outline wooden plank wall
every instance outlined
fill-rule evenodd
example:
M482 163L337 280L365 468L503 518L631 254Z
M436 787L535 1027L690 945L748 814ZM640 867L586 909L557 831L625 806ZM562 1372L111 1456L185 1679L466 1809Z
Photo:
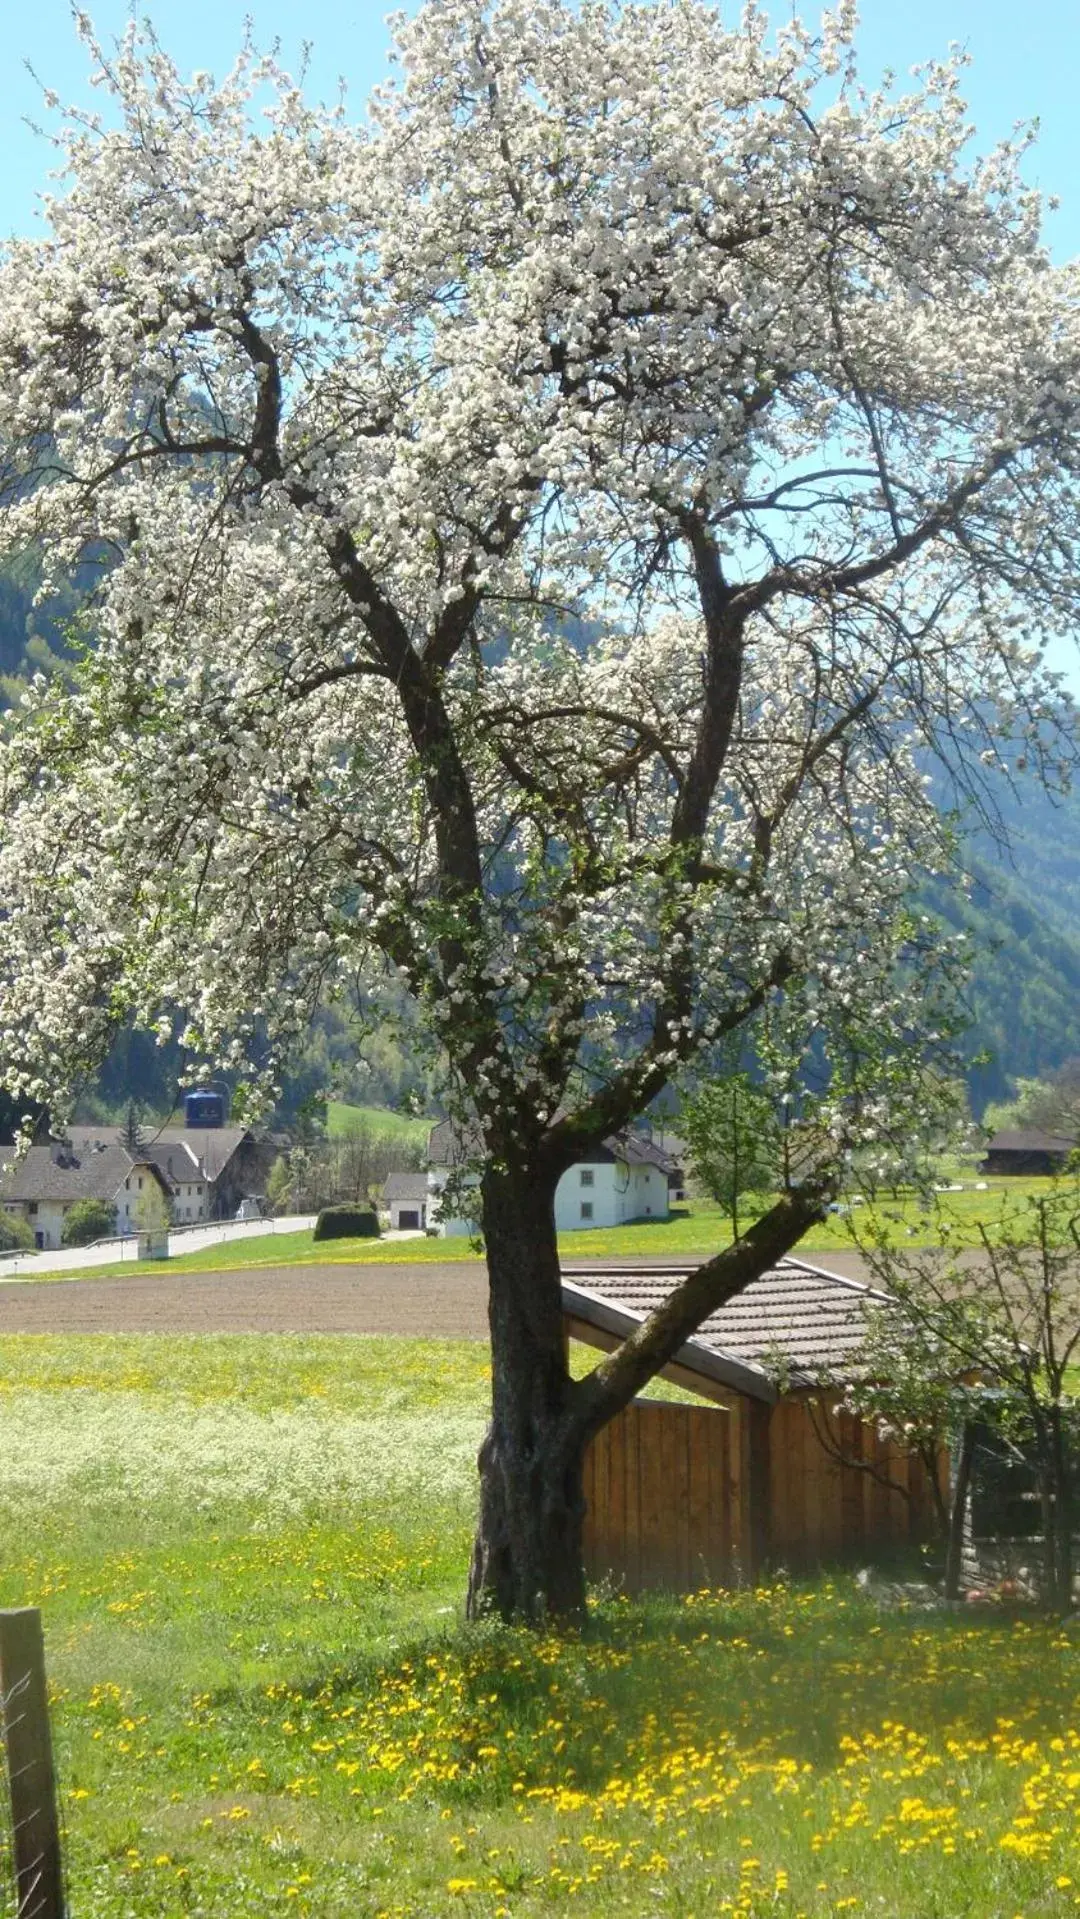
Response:
M932 1489L922 1463L891 1440L882 1439L876 1428L814 1401L814 1395L802 1393L783 1397L772 1410L770 1421L769 1500L769 1556L772 1562L798 1571L820 1564L891 1553L930 1538L935 1528Z
M596 1435L585 1463L585 1559L590 1579L611 1578L628 1593L654 1588L685 1591L755 1579L767 1564L801 1572L822 1564L885 1555L933 1536L934 1510L930 1482L920 1462L852 1416L827 1414L806 1393L786 1396L772 1407L741 1399L730 1410L638 1399ZM877 1476L861 1469L860 1461L872 1465Z
M585 1561L590 1579L612 1578L630 1593L655 1588L685 1591L734 1583L739 1531L738 1451L733 1416L721 1409L641 1399L634 1402L593 1439L585 1462Z

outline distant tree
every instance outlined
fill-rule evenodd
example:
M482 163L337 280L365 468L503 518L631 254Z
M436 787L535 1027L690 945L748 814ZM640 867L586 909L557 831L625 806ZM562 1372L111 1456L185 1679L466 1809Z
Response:
M267 1194L277 1211L288 1209L309 1211L347 1201L364 1202L379 1189L392 1172L415 1170L425 1162L424 1143L381 1132L362 1119L357 1119L340 1135L330 1139L314 1134L275 1159L268 1179Z
M138 1103L134 1100L130 1100L127 1106L124 1121L119 1134L119 1140L133 1157L140 1157L146 1151L146 1135L140 1123L140 1111Z
M1049 1194L1006 1201L992 1226L980 1225L978 1259L948 1254L956 1227L939 1213L934 1236L946 1254L896 1250L879 1237L861 1245L873 1275L894 1303L872 1317L866 1347L855 1355L845 1403L863 1417L877 1417L927 1450L948 1437L962 1468L960 1492L970 1460L970 1427L976 1417L1029 1461L1040 1497L1044 1546L1041 1586L1045 1603L1057 1610L1071 1610L1080 1458L1080 1397L1076 1389L1080 1334L1080 1180L1071 1175L1055 1183ZM954 1490L950 1561L953 1578L958 1570L959 1521Z
M155 1178L151 1176L145 1183L132 1211L132 1217L138 1233L158 1233L168 1228L172 1214L171 1204Z
M269 1206L274 1214L289 1212L291 1208L293 1185L293 1178L288 1159L285 1155L279 1154L272 1163L267 1176L266 1193Z
M64 1246L80 1246L114 1235L116 1228L116 1209L106 1201L94 1198L85 1198L74 1203L65 1215L62 1228L61 1239Z
M1018 1078L1013 1099L988 1106L984 1115L984 1125L992 1131L1010 1127L1038 1129L1080 1141L1080 1058L1068 1058L1058 1069L1040 1078Z
M0 1252L6 1253L31 1248L34 1244L34 1234L28 1222L19 1215L7 1213L0 1208Z
M688 1146L692 1171L707 1193L729 1214L736 1239L740 1229L740 1203L748 1194L767 1195L781 1185L781 1135L772 1098L743 1071L705 1081L684 1100L679 1123Z

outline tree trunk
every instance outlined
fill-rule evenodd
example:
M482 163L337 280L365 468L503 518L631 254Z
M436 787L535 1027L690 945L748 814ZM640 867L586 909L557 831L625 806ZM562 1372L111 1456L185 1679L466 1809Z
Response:
M1053 1529L1053 1572L1052 1603L1055 1609L1063 1614L1071 1610L1073 1577L1072 1566L1073 1551L1072 1544L1073 1525L1071 1476L1070 1465L1060 1406L1055 1404L1050 1407L1049 1420L1050 1427L1051 1481L1050 1522Z
M471 1617L490 1611L535 1623L581 1616L586 1608L582 1542L584 1507L582 1469L587 1433L579 1391L569 1377L562 1323L560 1275L554 1219L554 1183L517 1170L486 1173L482 1183L483 1223L488 1263L492 1369L492 1419L479 1454L480 1510L469 1581L468 1610Z
M962 1427L952 1490L945 1569L944 1594L947 1601L958 1600L962 1567L963 1542L968 1498L975 1447L976 1428L973 1422L967 1420Z

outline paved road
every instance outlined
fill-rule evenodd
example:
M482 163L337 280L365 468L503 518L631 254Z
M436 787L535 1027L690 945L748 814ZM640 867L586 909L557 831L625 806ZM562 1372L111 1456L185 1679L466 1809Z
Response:
M0 1333L171 1333L264 1332L393 1334L484 1338L487 1332L486 1271L480 1263L318 1265L176 1274L152 1273L121 1278L0 1285ZM827 1255L829 1267L853 1275L854 1255ZM609 1264L666 1267L673 1262L626 1261ZM566 1272L601 1271L600 1263L585 1269L576 1262Z

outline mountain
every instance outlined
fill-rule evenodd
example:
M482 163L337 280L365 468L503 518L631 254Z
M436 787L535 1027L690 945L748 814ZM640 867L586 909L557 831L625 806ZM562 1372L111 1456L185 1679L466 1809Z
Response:
M968 999L973 1024L966 1047L970 1058L985 1052L989 1061L969 1068L974 1110L1006 1094L1009 1082L1018 1076L1038 1077L1080 1053L1080 792L1048 792L1031 773L1001 778L990 795L997 814L998 831L970 821L961 828L961 859L972 881L969 893L934 887L927 889L928 902L946 923L968 931L975 959ZM957 799L952 782L937 776L938 802L952 809Z
M978 1112L988 1099L1001 1097L1015 1076L1038 1076L1080 1053L1080 793L1050 796L1029 776L996 795L1005 838L998 840L983 828L964 835L964 861L974 881L969 895L935 885L923 897L942 921L970 933L975 957L969 1000L972 1024L967 1043L972 1098ZM393 1018L370 1037L359 1060L351 1023L329 1009L318 1018L284 1096L286 1115L312 1093L332 1084L340 1096L396 1105L403 1096L425 1096L424 1074L402 1044L400 995L393 995ZM62 672L69 653L65 623L78 603L77 581L69 594L35 605L41 574L33 554L0 561L0 708L14 704L27 677L36 671ZM122 1034L90 1097L90 1104L121 1112L131 1097L155 1109L172 1103L181 1062L172 1048L162 1053L144 1035ZM957 795L948 781L939 777L939 804L954 807ZM987 1064L973 1063L982 1052L990 1055Z

